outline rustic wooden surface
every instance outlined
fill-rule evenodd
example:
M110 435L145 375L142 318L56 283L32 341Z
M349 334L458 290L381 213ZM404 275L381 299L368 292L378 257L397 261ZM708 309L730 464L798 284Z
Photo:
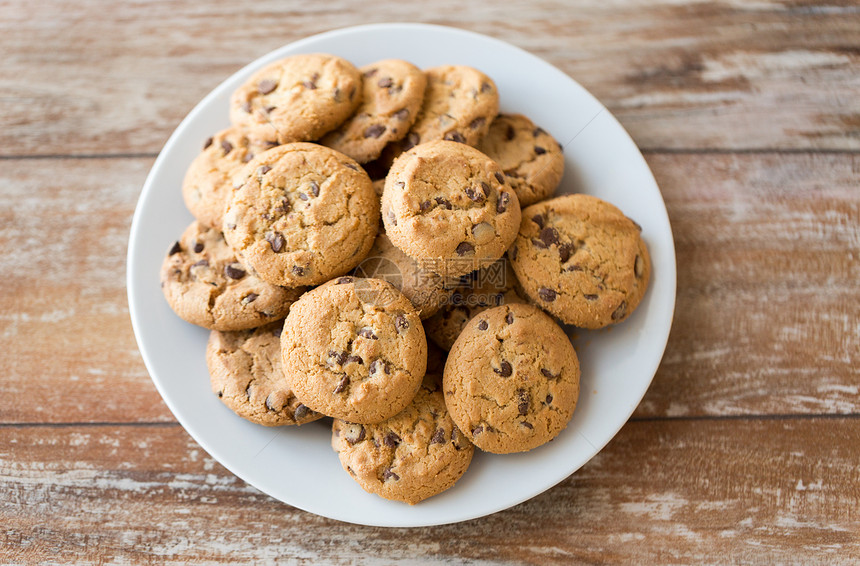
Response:
M17 0L0 3L0 264L7 288L0 296L0 563L416 562L445 563L857 563L860 559L860 152L860 5L855 1L734 1L442 2L406 4L385 0L360 13L351 2L54 2ZM618 436L592 462L549 492L503 513L457 525L422 529L381 529L347 525L313 516L273 500L235 478L200 449L174 420L149 380L134 343L125 296L125 253L130 220L145 176L169 133L198 100L230 73L273 48L315 32L374 21L422 21L466 28L507 40L557 64L602 100L640 144L663 192L674 231L678 261L678 297L674 324L664 360L646 397Z

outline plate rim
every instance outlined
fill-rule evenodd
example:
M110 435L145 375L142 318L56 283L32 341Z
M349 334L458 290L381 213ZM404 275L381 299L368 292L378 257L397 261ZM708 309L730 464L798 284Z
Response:
M488 516L527 501L554 487L580 469L598 454L620 431L641 402L651 385L664 355L673 322L677 296L677 260L673 234L664 199L652 171L634 140L613 114L595 97L574 79L544 59L522 48L492 36L456 27L415 22L390 22L365 24L334 29L304 37L276 48L253 60L225 78L193 107L173 130L155 160L147 176L136 204L129 234L126 263L127 300L135 339L151 381L176 420L195 442L222 466L239 479L275 500L310 513L348 523L384 527L418 527L451 524ZM321 512L268 493L235 469L232 462L216 455L221 450L200 437L181 414L181 410L164 391L154 371L155 365L143 343L141 323L134 300L140 281L132 252L138 248L143 211L142 205L154 190L155 176L190 124L233 80L250 74L267 63L283 56L280 52L302 50L307 44L349 35L389 29L408 29L412 28L462 36L470 39L494 43L540 61L568 81L596 104L600 110L592 120L602 113L607 116L635 149L636 158L640 160L659 196L659 211L664 218L671 244L667 251L670 256L670 273L662 272L659 277L670 279L670 306L664 336L660 341L660 353L647 372L650 376L642 394L602 445L596 446L579 432L593 449L580 465L571 470L564 469L549 485L542 484L514 502L507 501L490 509L485 508L473 513L467 512L443 521L434 520L391 523L369 520L360 522L329 512ZM590 120L579 133L588 128Z

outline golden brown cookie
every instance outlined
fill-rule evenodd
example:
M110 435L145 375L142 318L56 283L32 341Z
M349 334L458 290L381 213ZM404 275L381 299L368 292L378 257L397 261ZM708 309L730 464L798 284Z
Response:
M398 414L378 424L362 425L335 419L333 425L332 446L337 453L343 467L365 490L387 499L415 504L449 488L461 477L470 464L474 448L453 422L446 409L444 396L435 381L425 381L412 402Z
M494 119L486 136L482 138L477 148L494 160L501 166L510 185L517 194L522 208L550 197L561 181L564 170L564 158L561 147L555 139L525 116L516 114L500 114Z
M516 276L507 258L503 258L471 274L461 277L460 283L453 291L446 305L436 314L424 321L425 331L429 339L442 348L449 351L469 320L485 310L504 304L527 302L521 294Z
M435 141L417 146L399 157L387 175L382 200L383 219L386 232L392 243L419 262L433 262L431 270L446 276L458 276L475 270L485 263L500 258L513 241L520 221L520 208L516 195L507 184L499 166L479 151L466 145L448 141Z
M440 275L422 268L419 264L391 243L384 231L380 231L372 248L365 259L354 270L355 276L384 280L396 287L410 300L422 319L426 319L438 311L442 305L446 304L451 294L451 289L446 286L446 282Z
M196 220L185 231L179 241L174 243L163 263L161 271L161 284L163 292L171 308L182 318L191 323L211 329L225 331L254 328L284 317L293 301L301 294L303 288L289 289L270 284L251 274L230 249L219 231L205 227Z
M578 399L580 373L577 355L564 331L547 315L535 306L524 304L509 304L487 310L474 317L467 325L449 353L444 372L443 385L446 404L454 422L477 447L488 452L507 453L531 450L553 439L566 427L572 416Z
M361 100L361 77L357 69L345 59L327 54L303 54L288 57L270 64L255 73L234 92L230 100L230 119L233 124L242 128L257 139L277 141L281 143L316 140L345 121L353 112Z
M299 402L287 386L283 376L280 348L280 337L283 320L250 330L228 332L212 331L207 344L206 360L210 375L212 390L227 407L246 420L266 426L298 425L313 421L323 417Z
M395 59L388 59L359 68L363 78L363 91L362 102L351 118L321 139L320 143L346 154L360 163L365 163L378 158L386 144L399 140L404 137L415 120L421 107L427 80L425 74L411 63Z
M647 288L651 267L649 254L641 235L641 228L613 205L593 196L575 194L537 203L524 210L518 237L508 253L523 289L536 304L568 324L591 329L604 327L624 320L637 308Z
M279 146L255 157L243 171L246 181L233 193L224 217L225 238L244 263L265 281L284 286L315 285L350 271L367 255L375 239L379 223L379 203L370 180L358 164L350 158L329 148L309 143L293 143Z
M203 151L194 159L186 173L182 187L183 198L188 209L202 224L222 231L222 219L225 207L232 193L236 174L257 154L274 147L277 143L254 140L238 128L232 127L215 134L205 142Z
M298 399L309 408L326 415L358 423L378 423L396 414L409 404L420 386L425 373L427 358L426 340L419 316L407 298L395 288L384 281L343 276L304 294L291 308L285 323L281 341L286 381Z

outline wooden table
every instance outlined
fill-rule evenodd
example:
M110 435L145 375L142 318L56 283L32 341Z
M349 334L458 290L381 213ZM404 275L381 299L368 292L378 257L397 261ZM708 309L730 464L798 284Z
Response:
M860 559L860 185L860 5L855 1L722 1L465 2L449 0L411 5L385 0L362 12L351 2L59 2L14 0L0 4L0 269L7 286L0 295L0 563L290 562L303 563L405 562L658 563L857 563ZM653 170L667 204L677 245L679 298L666 355L648 393L627 425L599 455L557 487L510 510L459 525L420 529L380 529L342 524L290 508L244 484L210 458L175 421L150 381L133 338L125 294L125 257L130 220L146 174L169 134L199 99L238 68L278 46L316 32L374 21L423 21L472 29L519 45L560 67L598 97L630 131Z

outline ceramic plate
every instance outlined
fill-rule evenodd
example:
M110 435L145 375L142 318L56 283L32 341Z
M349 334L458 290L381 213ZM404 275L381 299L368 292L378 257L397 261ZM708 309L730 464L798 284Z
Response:
M463 521L501 511L545 491L579 469L613 438L643 397L662 358L673 315L676 281L673 239L662 196L645 161L626 131L595 98L568 76L537 57L499 40L458 29L418 24L380 24L338 30L310 37L273 51L234 74L203 99L178 126L159 155L145 183L133 220L128 251L127 282L131 317L142 357L157 388L179 422L210 455L244 481L288 504L319 515L353 523L383 526L425 526ZM461 64L476 67L496 80L503 112L524 113L563 144L567 170L557 194L580 192L595 195L614 204L640 224L653 260L653 279L639 309L624 323L607 331L579 331L571 335L582 365L581 395L572 421L563 433L545 446L521 455L493 455L477 452L469 470L452 489L412 507L365 493L342 468L330 445L330 430L322 423L272 429L248 423L232 413L211 393L205 358L208 331L184 322L170 310L159 288L159 269L167 250L193 219L183 204L180 188L184 173L207 137L228 125L229 95L257 68L287 55L327 51L361 66L385 58L402 58L424 68L444 64Z

